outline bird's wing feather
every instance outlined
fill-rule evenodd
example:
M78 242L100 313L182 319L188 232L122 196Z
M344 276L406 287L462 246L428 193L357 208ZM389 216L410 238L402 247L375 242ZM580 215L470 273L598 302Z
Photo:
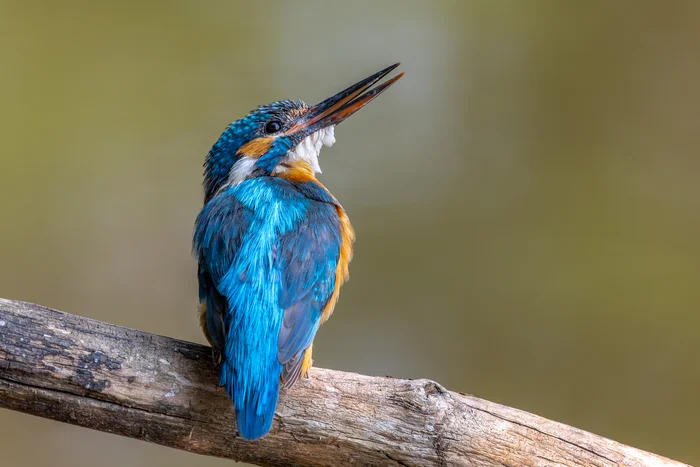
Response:
M304 352L311 344L318 328L324 310L335 288L336 269L341 245L341 237L340 226L335 206L326 203L312 202L303 221L297 228L283 235L278 243L277 262L281 275L281 288L278 296L280 307L284 309L284 315L278 339L278 360L284 367L282 379L286 381L294 380L298 377Z
M216 202L208 203L202 210L197 220L194 238L194 249L199 259L198 269L199 291L200 302L206 304L206 323L208 333L218 348L223 348L225 344L226 334L224 323L224 315L227 310L227 301L217 288L219 284L232 265L236 254L240 248L243 237L250 224L252 213L234 197L227 197L225 202Z
M301 352L295 357L291 360L285 364L283 366L281 378L283 382L283 386L286 388L292 387L297 380L301 373L302 366L304 361L304 352Z

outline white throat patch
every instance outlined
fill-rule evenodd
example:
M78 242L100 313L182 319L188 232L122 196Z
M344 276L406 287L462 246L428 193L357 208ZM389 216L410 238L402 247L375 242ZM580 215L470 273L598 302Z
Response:
M315 173L321 173L321 169L318 161L318 157L323 146L331 147L335 143L334 126L330 126L319 130L308 136L293 149L288 155L288 159L292 161L299 160L307 161Z
M287 154L287 159L293 161L306 161L316 173L322 173L318 161L318 157L323 146L331 147L335 142L334 126L329 126L318 131L308 136L291 151ZM231 170L226 184L221 189L238 185L247 179L254 171L257 159L245 156L239 159L233 166ZM277 170L282 171L287 169L278 165Z

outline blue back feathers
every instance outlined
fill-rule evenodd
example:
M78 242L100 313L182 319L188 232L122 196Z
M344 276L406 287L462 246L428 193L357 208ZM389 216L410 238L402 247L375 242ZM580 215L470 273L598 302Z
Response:
M199 260L200 300L207 303L207 327L214 341L222 350L222 360L219 370L220 382L233 400L240 434L247 439L258 439L270 430L282 381L296 380L304 351L311 345L325 307L334 289L341 239L341 229L334 198L314 182L291 182L281 178L263 176L249 179L237 185L208 193L208 200L197 219L194 238L194 248ZM226 150L229 143L225 140L213 148L207 161L207 169L216 180L222 163L215 153ZM237 130L229 128L234 139Z

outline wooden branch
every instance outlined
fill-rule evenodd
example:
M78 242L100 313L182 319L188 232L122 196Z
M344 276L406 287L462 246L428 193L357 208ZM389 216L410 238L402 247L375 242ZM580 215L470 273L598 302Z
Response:
M309 377L282 394L271 433L260 441L248 442L237 436L232 404L217 383L208 347L112 325L31 304L0 299L0 407L202 454L269 466L586 466L679 466L684 465L535 415L473 397L448 391L433 381L374 377L314 368Z

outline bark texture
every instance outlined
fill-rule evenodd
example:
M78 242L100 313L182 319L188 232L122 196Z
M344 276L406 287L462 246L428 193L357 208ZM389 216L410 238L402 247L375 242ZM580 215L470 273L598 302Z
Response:
M202 454L269 466L596 466L680 466L685 465L532 414L448 390L431 380L411 380L368 376L315 368L291 390L283 391L270 435L252 443L237 436L232 404L218 384L208 347L100 322L27 303L0 299L0 407Z

